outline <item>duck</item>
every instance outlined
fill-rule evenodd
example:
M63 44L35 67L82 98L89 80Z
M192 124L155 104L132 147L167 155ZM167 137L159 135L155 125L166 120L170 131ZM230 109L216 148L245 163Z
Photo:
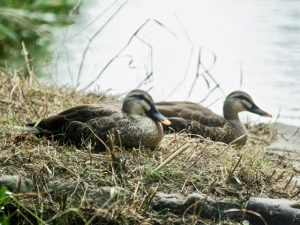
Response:
M247 131L245 125L241 122L238 114L241 112L246 111L265 117L272 117L272 115L264 111L257 106L249 94L243 91L232 91L226 98L223 105L223 117L215 113L209 109L194 102L182 101L171 101L157 102L156 104L157 108L163 115L167 117L171 124L166 126L164 124L164 129L171 130L178 132L185 131L191 134L201 136L205 138L209 138L213 141L223 142L227 144L232 144L238 146L242 146L246 144L247 140Z
M85 143L91 143L93 147L94 151L101 151L106 150L111 143L111 138L113 135L115 144L128 148L138 148L142 146L147 148L154 149L159 145L163 137L163 129L162 124L168 126L171 122L158 111L150 94L143 90L136 89L129 92L124 99L122 106L103 104L90 104L82 105L70 108L57 114L36 122L27 123L27 127L35 128L35 135L38 136L50 137L63 142L72 144L78 147L82 147Z

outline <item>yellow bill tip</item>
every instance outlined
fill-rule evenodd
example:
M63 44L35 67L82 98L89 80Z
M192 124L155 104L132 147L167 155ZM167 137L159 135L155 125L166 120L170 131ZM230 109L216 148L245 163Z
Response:
M272 118L272 115L268 113L267 112L264 116L263 114L263 117L268 117Z
M171 125L171 122L169 120L165 119L165 120L160 121L160 123L167 126Z

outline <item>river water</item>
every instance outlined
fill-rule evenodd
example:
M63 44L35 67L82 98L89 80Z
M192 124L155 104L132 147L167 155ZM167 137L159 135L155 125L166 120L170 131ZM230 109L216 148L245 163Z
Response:
M52 79L58 83L76 87L80 90L107 92L113 94L123 94L134 88L139 87L150 91L155 100L189 100L198 102L213 109L217 113L221 114L224 97L232 91L242 89L249 93L260 107L274 115L272 119L264 119L249 113L243 113L243 119L249 119L254 122L272 122L276 120L289 124L300 126L300 1L296 0L221 0L135 0L127 1L89 0L84 4L76 21L73 25L55 30L54 35L56 40L52 47L56 54L47 71ZM136 36L132 35L141 27ZM108 67L107 63L114 58ZM142 23L146 24L141 28Z

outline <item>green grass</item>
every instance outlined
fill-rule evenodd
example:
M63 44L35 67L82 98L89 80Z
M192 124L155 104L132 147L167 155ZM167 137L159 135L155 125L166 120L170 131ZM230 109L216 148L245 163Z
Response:
M10 201L9 197L8 196L9 191L8 190L6 187L0 187L0 224L3 225L9 225L9 217L5 214L4 210L7 205L9 205Z

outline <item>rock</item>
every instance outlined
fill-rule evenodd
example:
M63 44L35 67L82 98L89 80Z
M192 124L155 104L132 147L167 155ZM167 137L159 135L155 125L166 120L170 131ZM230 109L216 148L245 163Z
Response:
M98 188L89 187L86 189L82 183L78 183L64 184L55 181L53 182L49 182L48 186L51 191L50 193L53 199L58 202L66 201L67 198L72 195L72 201L77 201L79 204L82 200L82 197L85 196L83 199L91 204L98 205L103 207L108 206L117 201L126 199L129 195L129 193L126 189L119 187L112 187L106 186Z
M155 196L152 201L152 208L157 211L160 212L167 211L165 210L172 212L176 214L182 214L183 206L183 200L181 196L176 194L166 194L161 192L157 192Z
M300 210L299 203L292 201L284 199L279 199L257 198L251 198L247 204L247 210L250 210L259 213L264 220L265 220L266 224L277 225L300 225ZM249 220L251 224L261 225L265 225L261 218L251 215L253 216L247 215L249 216Z
M222 221L226 219L241 221L244 219L249 220L250 224L260 225L264 225L268 224L273 225L300 225L300 203L284 199L253 198L249 200L244 208L239 205L235 200L216 200L210 199L201 194L195 193L188 195L184 201L180 195L174 194L170 194L158 193L153 200L152 205L153 209L164 214L166 210L178 215L191 214L196 214L202 218L206 218L215 221Z
M130 196L128 191L126 189L119 187L103 187L93 190L91 190L87 197L89 202L92 202L102 206L103 207L109 206L113 203L120 200L124 200L129 196Z
M161 212L169 211L178 215L189 214L197 214L203 218L207 218L213 220L224 219L223 214L226 210L234 208L241 208L235 201L231 200L226 200L216 201L212 199L207 198L207 196L198 193L194 193L187 196L184 201L180 195L174 194L165 194L160 192L156 194L155 198L153 199L152 206L154 210ZM231 213L230 218L240 218L240 215L238 214ZM226 213L226 218L228 217Z
M81 198L84 194L84 187L82 183L72 182L74 183L62 183L58 181L50 181L48 184L48 189L50 190L50 194L54 201L61 203L64 202L72 195L72 201L75 201L80 202Z
M192 214L196 213L201 216L201 217L210 219L215 221L220 220L222 220L226 218L235 219L240 218L239 214L233 213L232 212L229 216L225 211L229 209L239 209L241 208L238 203L234 200L229 199L227 200L215 200L211 199L204 195L203 194L193 193L186 198L184 202L184 208L187 213Z
M1 176L0 177L0 187L5 186L12 192L16 193L25 192L31 192L34 190L34 186L32 181L27 178L23 178L23 177L16 175L3 175Z
M60 203L67 201L67 199L80 203L82 201L82 197L85 196L85 201L104 207L109 206L114 202L128 198L130 194L126 189L119 187L110 187L106 186L98 188L89 187L87 190L82 183L75 183L65 184L58 181L53 181L48 183L48 189L50 190L50 194L54 200ZM23 192L31 192L35 191L34 184L30 179L26 178L16 175L2 175L0 178L0 187L4 186L8 188L12 192L16 193ZM72 198L69 197L72 195Z

